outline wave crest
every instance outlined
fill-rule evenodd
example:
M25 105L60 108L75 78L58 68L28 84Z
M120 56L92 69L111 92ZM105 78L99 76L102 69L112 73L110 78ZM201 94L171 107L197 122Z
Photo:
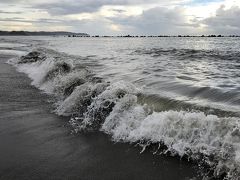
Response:
M168 153L182 157L186 157L198 162L202 162L209 167L215 177L219 177L224 176L230 179L237 179L240 174L240 119L237 117L219 117L215 115L207 115L203 112L177 111L172 110L156 112L151 109L147 104L139 103L140 97L144 96L144 93L132 84L127 82L121 81L112 83L106 82L92 72L86 67L82 65L80 57L72 57L49 50L43 49L40 49L20 58L15 64L20 71L27 73L32 80L34 85L57 97L56 110L55 112L60 115L72 116L70 123L76 132L88 129L98 129L112 136L113 140L126 142L143 144L145 147L152 144L164 145L165 149L164 153ZM80 61L73 61L73 58L80 58Z

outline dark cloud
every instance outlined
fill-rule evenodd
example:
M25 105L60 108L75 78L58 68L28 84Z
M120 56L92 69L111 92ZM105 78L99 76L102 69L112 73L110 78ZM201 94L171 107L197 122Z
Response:
M200 22L208 26L208 30L214 32L212 33L229 34L233 33L236 34L240 34L240 23L239 19L240 15L240 8L236 6L231 7L230 9L226 9L226 11L224 6L221 6L216 12L216 16L210 17L203 20Z
M34 6L34 8L46 10L48 12L53 15L60 15L75 14L87 12L92 13L90 12L95 12L100 8L103 6L108 5L130 5L149 4L159 2L156 0L150 0L146 2L146 0L77 0L79 1L73 0L64 0L60 1L51 3L45 3L41 4L41 3ZM163 0L162 2L168 2L167 0Z
M82 0L84 1L76 2L72 1L68 2L64 1L60 2L45 4L47 3L36 5L35 8L45 10L51 14L56 15L60 15L75 14L83 12L93 12L97 10L98 8L102 6L102 4L101 2L97 2L90 0Z
M51 23L64 23L64 21L62 20L54 19L50 19L42 18L34 20L28 20L23 18L17 17L14 17L10 18L0 18L0 22L13 22L28 23L39 23L44 24L49 23L53 24Z

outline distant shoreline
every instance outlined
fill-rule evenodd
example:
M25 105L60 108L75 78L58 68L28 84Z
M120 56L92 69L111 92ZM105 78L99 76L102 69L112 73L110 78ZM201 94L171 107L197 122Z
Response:
M201 38L208 37L240 37L240 35L223 35L219 34L201 35L90 35L86 33L79 33L63 31L52 31L54 32L48 31L32 31L34 32L28 31L0 31L0 36L56 36L75 37L85 37L104 38L113 38L117 37L118 38L148 38L167 37L188 38L191 37L203 37Z
M90 36L89 34L85 33L79 33L63 31L57 31L53 32L49 31L33 31L35 32L27 31L0 31L0 36L79 36L83 37L83 36L85 37Z

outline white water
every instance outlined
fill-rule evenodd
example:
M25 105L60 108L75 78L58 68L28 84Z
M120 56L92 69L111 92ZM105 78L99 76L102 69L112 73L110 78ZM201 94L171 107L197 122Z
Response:
M114 78L111 82L106 82L112 78L107 78L97 82L93 78L103 75L98 74L102 66L98 66L97 61L95 69L93 60L83 57L71 56L46 49L36 49L46 57L46 59L28 63L20 63L21 59L11 60L11 63L17 66L18 70L27 74L33 80L32 84L48 93L57 97L56 108L56 112L60 115L72 115L70 122L76 132L83 130L94 129L98 129L110 135L115 142L119 141L142 144L144 148L149 145L155 144L164 145L164 152L160 147L159 151L165 153L182 157L186 157L197 162L207 164L213 172L215 177L219 177L225 172L228 179L238 179L240 172L240 120L239 116L232 116L230 111L220 115L208 113L194 109L194 107L188 109L166 110L153 111L151 104L142 104L137 101L140 94L145 95L146 92L144 88L139 88L138 83L131 82L130 78L136 79L135 74L128 74L128 78ZM225 107L230 102L234 103L239 97L236 85L234 92L229 90L225 92L210 89L207 93L207 95L201 92L202 89L196 89L200 92L199 96L204 100L205 96L214 96L225 103ZM195 88L186 88L177 84L173 86L168 84L168 88L181 94L181 91L187 91L188 94L195 93ZM161 95L161 89L166 87L159 87L155 89ZM233 111L239 111L237 102ZM115 77L120 72L124 65L116 72ZM157 86L166 85L166 81ZM209 102L215 100L208 97ZM89 67L85 66L90 63ZM64 71L65 64L67 67ZM69 88L72 90L68 93ZM166 91L162 93L165 95ZM110 69L107 73L111 72Z

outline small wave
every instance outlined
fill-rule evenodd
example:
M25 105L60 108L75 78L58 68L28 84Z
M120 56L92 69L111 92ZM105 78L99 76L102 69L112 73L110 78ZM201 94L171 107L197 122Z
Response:
M198 81L200 80L187 76L177 76L178 79L188 80L193 81Z
M153 57L157 57L166 55L172 57L170 56L178 57L181 59L193 59L193 60L197 59L212 58L215 60L226 60L239 62L240 60L240 52L238 51L220 51L214 50L216 51L210 50L206 50L186 49L178 49L172 48L168 49L160 48L153 48L151 49L139 49L135 51L135 53L140 54L150 55Z
M68 56L68 55L45 49L38 49L22 57L11 61L20 71L27 73L32 80L32 84L49 93L54 95L57 99L55 112L60 115L72 116L70 122L75 132L86 130L100 130L112 136L114 141L119 142L119 141L140 144L144 147L150 146L152 144L165 145L164 153L188 158L199 163L204 163L213 174L214 177L224 177L230 179L237 179L240 175L240 121L239 117L220 117L216 115L207 114L203 111L193 112L194 111L168 109L156 111L150 107L146 100L143 101L144 93L132 84L124 81L114 82L106 82L81 64L81 57ZM80 58L80 61L73 61L74 58ZM159 98L158 101L163 101L164 105L167 103ZM199 52L193 52L194 54Z

